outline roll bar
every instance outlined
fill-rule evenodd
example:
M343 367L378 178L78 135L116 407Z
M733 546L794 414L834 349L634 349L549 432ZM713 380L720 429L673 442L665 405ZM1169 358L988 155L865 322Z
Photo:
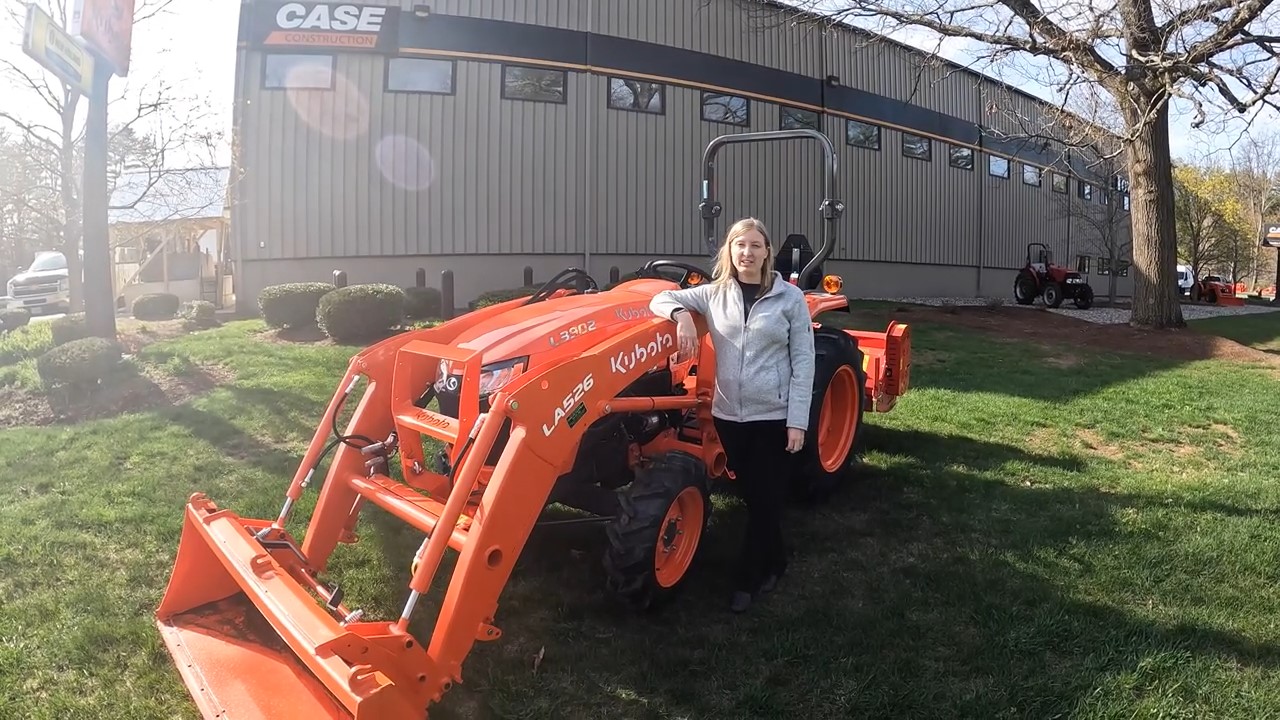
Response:
M722 212L722 205L716 198L715 157L726 144L761 142L801 139L810 139L818 141L822 148L826 160L822 174L825 197L819 207L824 223L821 247L799 275L798 285L804 287L810 274L833 252L836 239L836 222L845 209L844 203L836 198L838 171L838 160L833 142L824 134L810 129L791 129L727 134L714 138L704 150L703 161L702 200L699 205L706 241L713 260L719 245L715 231L715 222Z

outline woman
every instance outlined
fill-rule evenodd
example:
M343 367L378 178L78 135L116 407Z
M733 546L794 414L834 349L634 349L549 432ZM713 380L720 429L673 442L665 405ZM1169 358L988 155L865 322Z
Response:
M712 411L715 427L748 508L748 523L730 609L737 613L746 610L757 593L770 591L787 568L781 525L790 465L787 453L797 453L805 442L814 372L814 342L810 315L802 291L774 271L774 254L766 226L755 218L744 218L730 228L718 253L713 282L685 289L661 291L651 300L651 311L676 322L679 354L683 360L695 354L699 337L691 313L704 316L716 355L716 382Z

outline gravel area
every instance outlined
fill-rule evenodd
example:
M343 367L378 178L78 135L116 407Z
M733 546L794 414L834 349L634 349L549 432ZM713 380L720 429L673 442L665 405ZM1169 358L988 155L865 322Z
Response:
M1060 308L1048 310L1057 314L1100 324L1124 324L1130 321L1131 311L1127 308L1112 308L1096 306L1088 310L1078 310L1067 301ZM1183 303L1182 312L1185 319L1190 320L1221 316L1267 313L1280 311L1280 307L1248 305L1236 306L1191 305ZM991 304L992 299L975 297L883 297L863 299L935 306L951 305L960 306L985 306ZM1001 298L1004 307L1032 310L1046 310L1040 301L1028 306L1019 305L1010 299Z

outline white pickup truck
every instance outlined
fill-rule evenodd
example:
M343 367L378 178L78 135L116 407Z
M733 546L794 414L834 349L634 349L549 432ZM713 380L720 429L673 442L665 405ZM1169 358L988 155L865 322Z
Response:
M6 285L6 296L0 306L11 309L24 308L33 314L54 313L65 313L69 311L69 287L67 263L63 253L55 251L38 251L31 266L20 270L18 274L9 279Z

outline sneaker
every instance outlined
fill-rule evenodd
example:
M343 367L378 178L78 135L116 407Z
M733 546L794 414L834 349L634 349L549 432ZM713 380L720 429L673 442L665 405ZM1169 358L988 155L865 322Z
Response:
M750 593L743 591L734 591L730 605L731 611L735 613L741 613L748 609L752 601L752 597Z

